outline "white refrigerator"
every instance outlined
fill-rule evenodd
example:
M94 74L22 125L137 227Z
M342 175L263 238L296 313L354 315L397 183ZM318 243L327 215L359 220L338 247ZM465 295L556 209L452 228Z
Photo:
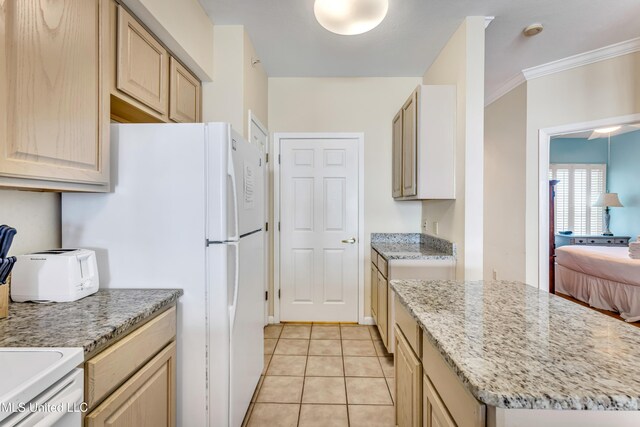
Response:
M102 194L79 194L67 193L62 195L62 246L87 248L96 250L101 288L182 288L185 292L178 305L177 425L185 427L212 426L240 426L263 368L264 277L263 234L264 221L263 178L264 161L260 150L235 133L227 123L203 124L120 124L111 126L112 193ZM104 307L116 311L119 307Z

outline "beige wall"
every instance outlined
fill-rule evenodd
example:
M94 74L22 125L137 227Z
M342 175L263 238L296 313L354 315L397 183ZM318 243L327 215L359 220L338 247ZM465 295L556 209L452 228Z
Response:
M214 74L214 28L213 23L197 0L181 0L177 2L173 0L123 0L124 4L132 10L137 17L145 23L163 43L203 81L210 81Z
M525 185L525 144L527 112L526 107L527 84L525 82L487 107L485 111L484 175L484 280L495 279L525 281L525 193L523 189Z
M455 84L457 88L456 168L456 201L424 201L422 207L422 220L430 224L438 222L438 235L456 243L458 251L456 278L460 279L475 280L482 279L483 272L483 166L484 88L484 17L467 17L451 38L423 77L423 84ZM429 226L427 231L432 233L436 232Z
M0 224L6 224L16 228L18 233L15 237L10 252L11 256L41 250L55 248L60 246L60 194L52 193L5 190L0 190Z
M508 200L508 204L503 207L509 213L500 220L488 218L485 230L489 240L485 246L486 268L498 269L498 278L523 280L533 286L539 286L539 183L539 131L542 129L640 113L640 53L633 53L561 72L530 80L488 106L486 110L487 141L485 145L487 153L485 192L488 202L497 206L484 209L487 216L501 215L501 208L496 204L500 200ZM526 121L524 134L520 126L523 113ZM492 234L501 232L505 235L497 237ZM500 174L503 180L500 185ZM497 184L498 188L492 189Z
M244 120L243 105L244 101L243 58L244 30L243 26L225 26L215 25L214 30L214 82L203 83L203 122L209 122L218 121L231 123L232 127L242 134Z
M540 129L631 114L640 113L640 53L633 53L531 80L527 84L526 178L526 282L533 285L538 285L538 177L538 133ZM513 215L521 215L520 211Z
M257 55L249 37L242 26L225 26L215 25L214 30L214 41L215 57L214 78L213 82L203 84L203 118L205 122L218 121L229 122L236 131L246 137L248 136L248 111L252 110L264 125L268 127L268 83L267 76L261 64L252 65L252 61Z
M395 202L391 196L391 121L413 89L421 82L420 77L412 78L269 78L269 127L271 132L364 132L365 180L365 248L366 266L369 265L370 232L419 232L420 226L421 202ZM365 316L370 316L370 269L365 267Z
M244 31L244 57L243 61L244 87L244 124L245 136L248 136L248 111L251 110L254 115L258 118L263 125L268 127L268 78L261 63L253 64L254 60L260 60L247 33Z

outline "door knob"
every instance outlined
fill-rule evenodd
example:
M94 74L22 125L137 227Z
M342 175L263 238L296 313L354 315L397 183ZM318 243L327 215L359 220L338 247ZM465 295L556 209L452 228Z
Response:
M342 243L354 244L356 242L356 238L352 237L353 238L347 239L342 240Z

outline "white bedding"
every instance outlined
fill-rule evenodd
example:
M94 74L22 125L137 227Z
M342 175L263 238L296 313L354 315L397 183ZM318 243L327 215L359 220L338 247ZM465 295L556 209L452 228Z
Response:
M565 246L556 250L556 291L569 295L594 307L607 310L619 312L622 317L629 322L640 321L640 260L629 259L627 247Z
M583 246L564 246L556 249L556 263L575 271L590 275L596 277L630 285L640 286L640 260L630 259L627 247Z

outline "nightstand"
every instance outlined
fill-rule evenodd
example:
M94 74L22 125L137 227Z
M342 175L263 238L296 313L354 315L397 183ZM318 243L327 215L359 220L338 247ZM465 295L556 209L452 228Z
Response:
M569 235L555 234L555 241L556 247L559 247L569 245L580 245L603 246L628 246L629 244L630 237L626 236L613 236L591 235Z

